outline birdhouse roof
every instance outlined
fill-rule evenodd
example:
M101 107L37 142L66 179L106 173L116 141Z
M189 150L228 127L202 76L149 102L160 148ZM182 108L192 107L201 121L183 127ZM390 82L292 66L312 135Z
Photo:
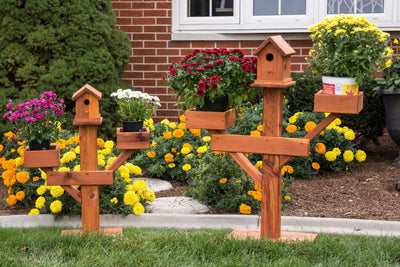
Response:
M100 92L88 84L86 84L76 92L73 94L72 99L74 101L85 93L88 93L93 95L96 99L100 100L102 95L101 92Z
M287 43L281 35L276 35L278 36L273 36L269 37L258 47L254 53L254 55L258 55L270 42L282 55L283 56L287 56L295 54L295 50Z

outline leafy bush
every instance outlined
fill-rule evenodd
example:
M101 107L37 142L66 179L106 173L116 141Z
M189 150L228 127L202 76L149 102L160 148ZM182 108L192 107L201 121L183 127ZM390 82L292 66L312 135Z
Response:
M205 153L209 149L208 143L210 139L209 137L205 137L205 130L195 129L187 129L185 123L185 117L183 114L180 118L180 123L170 122L166 119L152 126L150 122L151 132L151 138L152 142L151 149L147 150L140 150L136 156L132 161L133 164L140 166L145 169L149 176L170 180L186 181L189 177L186 171L191 168L190 163L186 162L184 161L185 157L187 161L191 158L195 159L200 155Z
M1 168L3 169L2 177L5 185L9 188L8 192L9 196L6 200L9 205L22 205L28 207L34 207L29 214L40 214L52 213L58 215L73 215L81 213L80 204L69 195L64 190L61 186L46 186L46 174L38 169L24 169L24 152L23 143L16 140L15 136L11 131L5 134L8 140L5 146L0 145L2 157L0 159ZM100 213L127 214L133 213L138 214L144 212L144 208L145 200L154 201L155 196L153 192L147 189L147 184L143 181L137 181L132 184L131 176L141 174L141 168L130 163L124 163L114 174L114 181L113 185L102 185L99 190L100 198ZM79 139L77 135L71 135L68 130L63 130L62 134L64 138L58 141L60 149L60 166L57 171L80 171L80 156ZM98 150L98 162L99 170L105 170L112 161L116 159L117 152L113 141L108 141L98 138L97 142Z
M73 93L88 83L104 94L99 108L103 118L102 134L109 137L115 134L115 120L113 119L115 107L109 96L112 91L125 86L120 80L129 60L130 44L128 36L114 25L115 15L109 0L56 1L52 0L12 1L7 0L1 2L0 9L0 82L0 113L4 115L7 99L12 99L17 102L24 99L32 99L44 91L52 91L66 101L67 120L66 127L72 130L74 104L71 99ZM5 134L9 129L9 125L2 118L0 128L0 132Z
M383 133L383 129L386 128L384 106L380 95L375 95L373 90L377 84L373 79L365 78L360 85L360 91L364 92L363 102L364 102L363 110L358 114L353 115L349 114L344 114L340 117L347 126L355 131L356 135L356 139L361 148L371 141L378 145L378 139ZM301 73L292 73L292 78L296 81L296 85L289 88L284 91L285 99L287 99L287 107L290 113L293 114L299 111L308 112L313 112L314 94L322 89L321 75L315 74L311 70L307 70Z

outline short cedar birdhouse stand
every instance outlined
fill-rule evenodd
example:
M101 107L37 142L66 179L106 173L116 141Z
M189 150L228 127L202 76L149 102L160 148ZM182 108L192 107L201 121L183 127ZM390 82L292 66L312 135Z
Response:
M294 156L309 156L310 141L318 135L327 126L342 113L350 113L357 114L362 108L362 102L363 96L362 92L356 96L342 96L315 94L315 112L333 112L303 138L282 138L283 94L284 89L295 84L290 77L290 58L295 52L291 46L280 36L274 36L269 38L254 52L257 56L257 78L252 87L263 87L263 136L254 136L232 135L223 134L223 130L233 126L235 121L235 113L233 109L223 112L186 111L186 127L207 129L211 136L211 150L227 152L262 189L261 220L260 230L236 229L231 233L234 237L241 238L248 236L268 238L275 240L312 240L316 239L316 234L300 233L289 233L281 232L281 168ZM243 154L243 152L250 153L262 154L262 172L261 174Z
M32 164L33 159L25 159L25 166L30 168L39 167L47 173L47 185L60 185L76 200L82 205L82 231L88 230L92 232L99 230L100 225L99 214L99 186L104 185L113 184L113 173L134 153L135 149L150 148L150 136L148 128L144 128L142 133L124 133L117 129L117 148L125 150L110 165L105 171L98 171L97 144L97 126L102 124L102 118L99 112L99 102L102 94L91 86L87 84L72 95L72 99L76 104L76 114L73 125L79 126L80 154L80 171L73 171L59 172L52 169L59 165L59 155L57 164L47 164L43 162ZM56 153L50 150L48 151L36 151L40 153ZM80 191L73 185L80 185ZM117 229L117 232L122 232L122 229ZM118 142L122 142L122 146Z

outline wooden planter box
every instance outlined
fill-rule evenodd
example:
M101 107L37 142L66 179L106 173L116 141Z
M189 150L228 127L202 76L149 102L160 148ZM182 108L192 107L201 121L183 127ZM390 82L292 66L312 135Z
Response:
M57 167L59 166L60 158L60 152L59 145L51 145L49 150L37 150L31 151L28 146L24 153L24 164L25 168L31 168L52 167Z
M356 95L352 96L340 95L334 95L322 94L322 90L314 95L314 112L340 113L341 114L358 114L363 108L363 92L361 91Z
M218 112L198 111L190 110L186 111L186 128L205 129L224 130L234 125L236 117L234 108L224 112Z
M149 128L146 127L142 129L142 132L124 132L123 133L122 128L117 128L117 149L127 150L138 149L149 149L150 147L150 132Z

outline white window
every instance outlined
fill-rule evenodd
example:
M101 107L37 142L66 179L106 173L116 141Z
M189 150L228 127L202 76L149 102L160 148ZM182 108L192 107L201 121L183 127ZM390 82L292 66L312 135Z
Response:
M364 15L367 19L376 23L382 30L391 31L400 30L400 0L172 0L173 22L172 29L173 39L190 39L191 35L197 36L197 39L212 39L226 36L242 38L244 34L271 33L307 33L307 28L312 24L322 20L326 17L335 14L349 14Z

